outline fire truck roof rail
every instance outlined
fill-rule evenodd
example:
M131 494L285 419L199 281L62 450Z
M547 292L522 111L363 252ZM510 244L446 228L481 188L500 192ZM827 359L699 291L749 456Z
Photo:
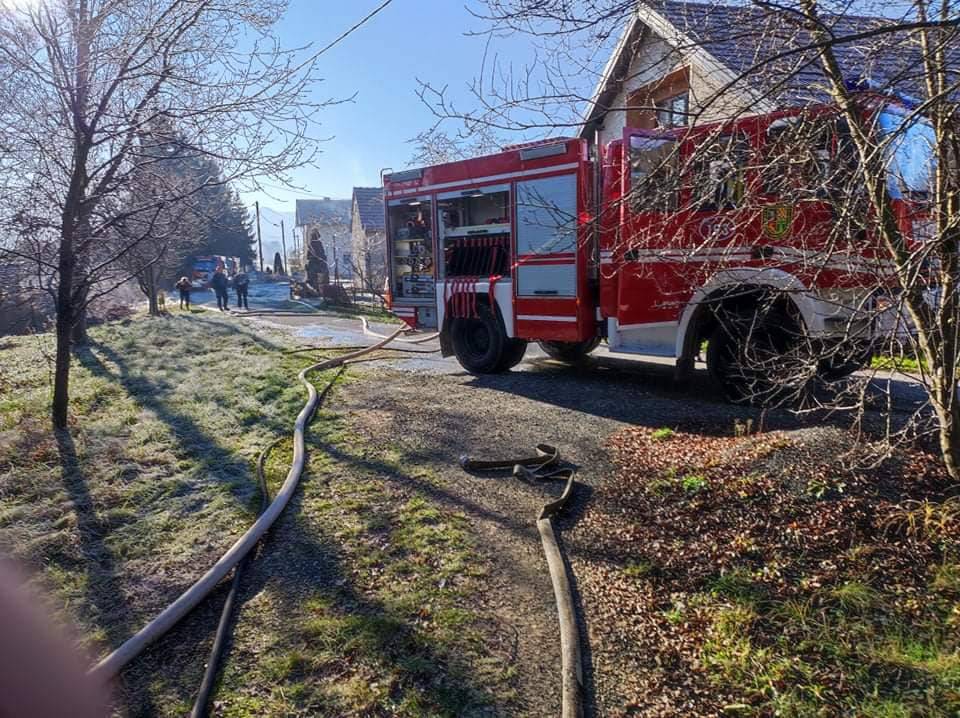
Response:
M501 151L505 152L518 150L522 150L546 146L558 145L570 141L578 139L574 137L558 137L534 141L503 146Z
M423 178L423 169L421 168L384 174L383 181L396 182L404 182Z

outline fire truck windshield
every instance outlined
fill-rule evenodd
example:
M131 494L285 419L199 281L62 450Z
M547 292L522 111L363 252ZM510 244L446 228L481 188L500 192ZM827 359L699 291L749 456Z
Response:
M934 130L928 121L921 118L907 116L898 108L887 108L877 117L882 139L888 140L885 153L888 176L888 189L891 197L895 199L926 200L930 195L936 167L935 142Z

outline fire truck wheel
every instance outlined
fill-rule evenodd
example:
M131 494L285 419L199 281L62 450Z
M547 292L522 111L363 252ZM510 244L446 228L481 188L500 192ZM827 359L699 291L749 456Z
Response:
M835 382L845 378L869 365L873 354L873 349L870 345L862 347L846 348L841 347L834 349L832 354L828 358L821 361L820 366L820 377L827 382Z
M719 384L727 399L734 403L770 406L794 400L806 382L810 367L798 345L795 323L787 314L775 308L764 312L738 311L726 312L710 336L706 357L708 370L712 378Z
M568 363L578 363L582 361L600 344L600 337L596 337L582 342L551 342L543 341L538 343L541 348L550 358Z
M502 358L500 371L505 371L513 368L521 362L526 352L528 344L526 340L518 339L506 339L504 352Z
M507 347L508 339L501 323L494 313L485 305L478 308L478 317L454 319L451 328L451 335L454 351L461 366L468 371L475 374L485 374L502 372L507 368L503 362Z

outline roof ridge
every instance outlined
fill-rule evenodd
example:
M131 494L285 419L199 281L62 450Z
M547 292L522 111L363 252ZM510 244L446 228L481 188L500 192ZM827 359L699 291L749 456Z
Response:
M759 8L751 5L741 5L719 0L715 2L703 2L699 0L641 0L642 4L655 8L659 6L682 6L712 9L720 8L724 9L737 10L759 15L768 15L771 11L763 8ZM898 22L894 19L876 15L857 15L845 13L841 14L826 12L820 15L824 18L855 21L860 20L878 20L893 23Z

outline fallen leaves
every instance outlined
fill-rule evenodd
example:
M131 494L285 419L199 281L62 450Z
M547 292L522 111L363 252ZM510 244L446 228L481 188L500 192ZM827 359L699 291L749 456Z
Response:
M721 715L732 706L749 706L755 714L785 678L774 679L769 689L724 683L722 668L705 666L704 649L723 612L755 605L764 606L764 619L743 620L743 638L762 646L780 639L793 623L768 616L771 605L789 610L823 611L842 599L864 610L886 600L883 610L918 616L916 595L927 583L930 566L940 561L943 545L925 539L914 527L928 514L909 518L914 530L888 531L890 519L904 502L938 501L944 478L934 457L919 451L909 451L877 467L850 452L855 443L840 429L817 429L736 436L635 427L619 432L607 441L618 471L599 485L576 532L585 557L574 566L584 601L598 695L610 697L600 711L612 715ZM849 677L818 674L833 658L817 658L815 647L786 661L789 665L808 662L824 688L824 706L849 689L842 684Z

